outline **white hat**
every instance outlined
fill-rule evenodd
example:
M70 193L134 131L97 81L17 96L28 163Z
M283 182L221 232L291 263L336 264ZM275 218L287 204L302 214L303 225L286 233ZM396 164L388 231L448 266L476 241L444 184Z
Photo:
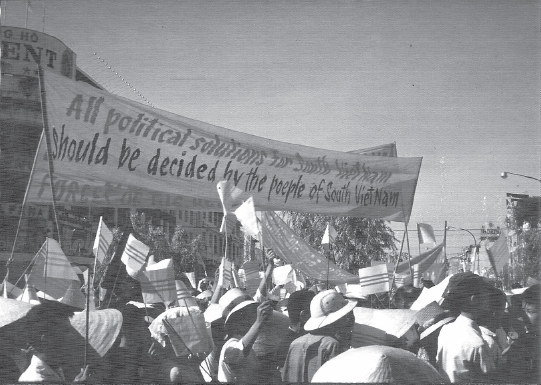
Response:
M339 293L332 289L319 292L312 300L310 306L311 316L305 324L303 329L310 331L318 329L328 325L338 320L347 314L355 308L357 304L357 300L350 300L346 299Z

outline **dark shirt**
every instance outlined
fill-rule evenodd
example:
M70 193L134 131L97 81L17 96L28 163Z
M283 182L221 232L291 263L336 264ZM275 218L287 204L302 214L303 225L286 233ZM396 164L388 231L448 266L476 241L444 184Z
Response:
M296 339L291 343L285 363L284 367L283 378L284 382L310 382L316 371L327 361L341 353L339 342L335 339L329 336L315 335L309 333Z
M507 364L502 374L508 376L507 381L511 383L538 383L541 381L540 370L540 334L530 331L528 331L519 337L510 347L506 354L507 360Z

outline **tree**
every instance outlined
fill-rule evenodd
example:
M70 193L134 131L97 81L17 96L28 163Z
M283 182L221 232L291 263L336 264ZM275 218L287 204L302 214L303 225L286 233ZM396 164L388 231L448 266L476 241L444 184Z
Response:
M390 261L396 250L394 233L385 221L353 217L334 217L308 213L287 212L283 215L294 231L316 249L324 252L321 242L328 222L334 227L338 234L329 252L324 253L338 264L342 268L356 274L358 269L370 266L371 261Z
M197 262L202 246L202 240L200 235L199 235L190 240L187 232L179 225L176 226L174 233L170 241L167 234L165 234L161 226L154 226L149 222L145 221L143 217L135 214L131 216L132 227L138 239L150 247L149 255L154 255L154 259L157 263L162 260L172 258L175 271L175 279L185 279L183 272L196 272L197 277L198 264Z

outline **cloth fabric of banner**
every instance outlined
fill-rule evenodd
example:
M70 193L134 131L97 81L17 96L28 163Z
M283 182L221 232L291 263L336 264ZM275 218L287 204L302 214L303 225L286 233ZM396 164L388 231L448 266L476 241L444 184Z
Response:
M434 232L434 231L431 225L423 223L417 223L418 234L419 240L419 244L432 243L436 243Z
M389 291L389 276L387 266L386 264L382 264L373 266L361 269L359 269L360 284L362 288L362 292L363 296Z
M131 277L135 277L145 263L146 262L146 258L149 252L150 248L142 242L138 240L131 234L130 234L123 253L121 259L121 260L126 266L126 268Z
M494 270L494 272L498 277L498 274L509 261L510 256L507 239L507 231L503 230L497 240L488 248L486 250L490 259L491 264Z
M314 249L303 239L296 234L275 212L269 211L261 213L263 244L267 247L273 249L276 254L309 277L336 285L343 283L358 283L360 278L340 268L335 264L327 259Z
M106 225L104 221L103 222L103 217L100 216L100 220L93 248L93 252L95 257L97 258L100 263L104 260L107 254L108 249L113 240L113 234Z
M410 262L413 269L418 269L417 270L422 278L432 280L436 285L446 277L447 265L445 262L445 253L444 244L442 243L435 247L411 259L411 261L405 261L399 264L396 269L396 274L409 274L410 268ZM418 267L414 266L418 264Z
M247 195L253 195L256 210L292 210L331 215L345 215L404 222L409 220L422 159L398 157L364 155L320 149L277 141L242 133L194 120L134 102L98 89L83 82L76 82L46 70L43 81L48 131L53 166L56 200L59 205L166 208L173 209L190 206L192 210L214 211L222 206L216 188L217 181L228 180ZM33 175L27 202L50 203L51 197L48 165L44 142Z

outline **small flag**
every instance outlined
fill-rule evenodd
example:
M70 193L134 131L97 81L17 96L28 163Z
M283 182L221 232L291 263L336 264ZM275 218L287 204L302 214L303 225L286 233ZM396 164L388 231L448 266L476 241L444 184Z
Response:
M381 264L375 266L359 269L360 284L362 288L362 292L363 296L368 296L366 295L389 291L389 278L387 266L386 264Z
M486 250L495 273L497 277L498 274L508 262L510 258L510 255L508 246L507 237L505 231L502 232L496 241Z
M419 240L419 244L432 243L436 243L434 232L434 231L431 225L423 223L417 223L418 234Z
M111 243L113 239L113 234L108 228L104 222L101 216L100 219L96 236L93 248L94 255L101 264L107 255L107 252Z
M273 281L275 285L284 285L289 282L293 281L294 277L294 271L291 265L283 265L285 266L280 266L273 269L272 276Z
M255 295L260 283L261 279L259 275L259 261L248 261L243 264L243 268L245 273L245 285L247 294L253 297Z
M60 247L59 243L55 240L47 237L46 240L38 252L36 260L42 260L44 263L43 277L48 277L72 280L79 280L78 276Z
M229 212L233 212L233 207L236 201L238 201L243 192L240 188L236 187L233 182L224 180L217 183L217 189L222 205L225 216Z
M126 265L126 269L129 275L135 277L142 267L146 261L146 257L150 249L147 245L139 241L130 233L125 249L121 258L122 262Z
M337 232L333 226L328 223L327 222L327 226L321 242L322 245L326 244L330 244L333 243L337 236Z
M193 272L183 272L183 274L187 277L191 284L193 288L197 287L195 280L195 273Z
M176 280L175 282L176 288L176 292L177 302L179 306L184 307L198 306L196 298L192 296L190 292L182 280Z
M237 218L241 223L246 233L254 237L257 237L261 231L259 221L256 215L253 198L251 195L241 206L237 208L234 212Z
M161 302L165 303L172 302L176 299L177 294L172 259L166 259L147 267L138 278L141 284L141 289L145 303L156 303Z
M191 293L190 292L182 280L177 280L175 281L176 289L176 297L179 301L183 299L192 297Z
M229 288L232 277L231 268L232 270L232 262L223 257L219 269L219 276L218 285L220 285L224 288Z

